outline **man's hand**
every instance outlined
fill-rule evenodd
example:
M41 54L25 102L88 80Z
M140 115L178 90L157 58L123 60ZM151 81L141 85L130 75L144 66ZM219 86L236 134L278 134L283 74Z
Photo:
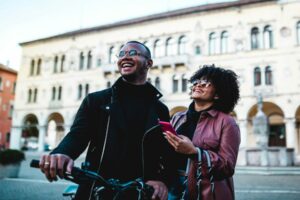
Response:
M152 199L167 200L168 196L168 190L166 186L163 182L159 181L150 180L145 183L153 187L154 188L154 192L152 196Z
M41 157L39 165L41 170L45 175L47 179L51 182L54 180L55 181L57 181L57 176L59 176L61 178L65 177L64 176L64 170L66 165L66 171L70 173L71 173L72 167L74 166L74 162L69 156L62 154L53 154L51 155L44 155Z

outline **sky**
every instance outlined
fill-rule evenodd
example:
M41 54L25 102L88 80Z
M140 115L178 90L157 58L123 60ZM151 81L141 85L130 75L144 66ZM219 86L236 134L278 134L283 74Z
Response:
M16 70L19 70L21 59L21 50L19 43L38 39L67 32L84 28L92 27L138 17L184 8L210 3L214 3L224 1L233 1L231 0L0 0L0 63L4 64Z

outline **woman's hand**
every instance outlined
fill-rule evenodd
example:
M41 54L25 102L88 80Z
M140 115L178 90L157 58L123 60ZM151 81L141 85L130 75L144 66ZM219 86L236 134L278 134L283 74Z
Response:
M187 137L183 135L179 135L177 136L168 131L164 132L165 137L170 144L174 147L175 151L184 154L195 154L197 153L197 149L196 148L193 144L191 140Z

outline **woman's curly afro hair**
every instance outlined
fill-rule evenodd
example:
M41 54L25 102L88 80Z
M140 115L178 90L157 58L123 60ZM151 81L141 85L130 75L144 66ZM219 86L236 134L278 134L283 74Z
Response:
M239 86L237 78L237 75L231 70L226 69L218 67L215 67L214 64L212 65L205 65L195 72L193 76L190 78L190 82L203 78L206 79L212 83L216 90L216 94L217 94L219 98L214 100L214 109L221 111L225 113L230 113L234 108L238 101L240 97L239 90Z

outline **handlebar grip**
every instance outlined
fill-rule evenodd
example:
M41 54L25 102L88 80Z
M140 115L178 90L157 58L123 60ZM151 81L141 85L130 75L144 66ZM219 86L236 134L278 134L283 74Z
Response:
M39 162L41 161L33 159L32 161L31 159L30 167L35 168L41 168L39 166Z

